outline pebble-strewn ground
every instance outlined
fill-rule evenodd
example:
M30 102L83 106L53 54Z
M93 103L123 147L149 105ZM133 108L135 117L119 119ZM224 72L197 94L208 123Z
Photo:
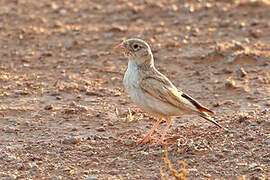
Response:
M162 159L165 148L148 145L138 146L135 142L144 136L156 120L137 108L129 99L123 88L122 80L128 61L112 48L124 38L137 37L144 39L151 45L158 69L172 80L175 85L216 112L216 120L232 131L227 133L198 117L194 116L175 117L166 139L169 144L167 151L173 167L179 169L178 161L187 162L187 179L236 179L244 176L248 179L266 179L270 177L270 19L270 2L266 0L193 0L189 1L179 0L94 0L90 1L82 0L65 1L61 0L0 0L0 7L0 179L109 179L147 179L174 178ZM162 122L156 134L158 136L166 124Z

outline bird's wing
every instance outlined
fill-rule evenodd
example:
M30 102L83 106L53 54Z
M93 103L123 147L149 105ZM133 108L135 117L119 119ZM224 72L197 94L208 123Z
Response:
M196 112L198 115L219 127L225 129L223 130L228 130L216 122L213 118L206 113L209 113L214 114L214 112L205 107L191 97L175 87L166 77L161 74L162 75L152 76L148 76L144 77L140 83L140 88L154 98L169 104L177 108L184 110Z
M176 88L166 77L160 76L147 76L142 79L142 80L140 84L141 89L143 90L154 98L155 98L164 102L168 103L173 106L180 109L184 109L199 112L205 112L212 113L214 112L210 110L203 106L192 98L186 94Z

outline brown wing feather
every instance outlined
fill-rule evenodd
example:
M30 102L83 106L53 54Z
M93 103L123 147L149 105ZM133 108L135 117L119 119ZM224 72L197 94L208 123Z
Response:
M186 99L190 101L199 111L203 112L207 112L212 114L216 114L214 112L210 110L203 106L198 102L191 97L186 94L183 93L181 96Z

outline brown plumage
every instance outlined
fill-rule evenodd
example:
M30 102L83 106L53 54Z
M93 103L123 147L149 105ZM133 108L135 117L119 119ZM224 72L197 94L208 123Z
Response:
M129 58L128 68L125 74L124 80L124 84L127 92L131 98L132 101L143 110L160 118L149 132L144 139L139 142L146 143L153 139L151 135L155 129L161 121L162 117L167 120L167 124L158 143L163 143L165 135L168 129L171 124L170 116L179 116L185 114L196 114L218 126L225 129L207 114L209 113L214 114L214 112L205 107L191 97L175 87L168 78L161 73L155 68L153 56L150 48L148 44L142 40L138 39L128 39L115 48L123 51L125 55Z

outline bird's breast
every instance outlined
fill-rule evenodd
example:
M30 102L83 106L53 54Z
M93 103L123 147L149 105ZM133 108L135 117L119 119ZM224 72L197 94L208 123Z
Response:
M131 94L134 90L134 89L138 88L139 84L138 79L138 73L135 67L131 66L131 67L129 66L125 73L124 79L123 82L126 90L129 95L131 95Z

